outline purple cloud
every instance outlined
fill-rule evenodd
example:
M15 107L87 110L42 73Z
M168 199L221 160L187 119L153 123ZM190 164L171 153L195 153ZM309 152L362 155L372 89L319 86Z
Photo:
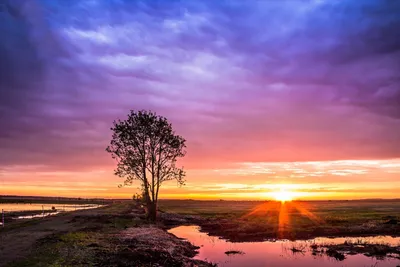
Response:
M129 109L151 109L170 118L177 130L188 139L189 152L186 164L191 167L252 161L278 161L395 158L399 157L400 111L400 45L398 36L400 4L394 1L236 1L72 1L5 1L0 7L0 32L3 37L0 42L0 134L0 166L25 165L46 165L50 169L89 169L111 164L104 150L110 138L109 128L114 119L123 118Z

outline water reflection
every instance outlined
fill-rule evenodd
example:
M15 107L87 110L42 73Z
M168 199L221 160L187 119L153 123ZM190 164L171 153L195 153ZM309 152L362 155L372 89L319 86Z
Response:
M71 211L81 209L86 209L99 207L102 205L92 204L54 204L48 203L44 204L36 203L27 204L23 203L17 203L5 204L1 203L0 206L0 212L2 209L6 212L28 211L50 210L54 207L56 210L61 211Z
M392 267L400 264L400 260L389 258L380 260L362 255L355 255L347 256L344 261L338 261L323 254L319 254L313 255L309 247L310 243L327 244L340 244L347 240L357 240L357 238L317 238L312 240L292 242L283 240L260 242L255 242L235 243L223 240L216 237L211 237L204 233L199 232L199 226L181 226L171 229L169 232L181 238L185 238L195 245L200 246L199 253L195 258L210 261L208 262L218 263L218 266L233 267L249 266L256 267L274 266L301 267L318 267L322 266L331 267L347 266L366 267L374 266L379 267ZM400 244L400 238L384 237L369 237L362 239L371 242L389 243L395 245ZM301 244L305 244L306 249L298 253L293 252L292 247L301 247ZM241 251L245 254L236 254L226 255L225 252L230 250Z
M13 219L29 219L45 217L53 215L59 214L59 212L46 212L48 213L44 213L32 215L28 215L13 217Z
M103 206L98 204L57 204L45 203L47 204L33 203L29 204L23 203L17 203L5 204L1 203L0 206L0 217L2 211L4 211L4 215L6 220L30 219L37 218L45 217L58 214L61 212L65 212L78 210L89 209L97 208ZM2 219L0 218L0 226L2 226ZM20 215L17 214L24 213Z

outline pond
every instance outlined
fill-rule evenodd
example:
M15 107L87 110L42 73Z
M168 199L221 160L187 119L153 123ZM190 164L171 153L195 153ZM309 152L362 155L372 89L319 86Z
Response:
M313 255L311 249L307 249L303 252L294 253L291 249L293 246L304 245L308 246L313 243L322 244L340 244L347 240L355 240L358 238L317 238L312 240L302 241L293 241L282 240L258 242L250 242L236 243L209 236L205 233L200 232L199 226L179 226L168 231L178 237L183 238L200 247L199 254L194 258L218 264L218 266L231 267L251 266L252 267L271 267L275 266L296 267L337 267L342 266L353 267L392 267L400 265L400 260L392 258L378 259L360 254L356 255L348 255L343 261L339 261L326 255ZM384 237L363 237L362 239L369 242L386 243L396 245L400 245L400 238ZM224 253L228 251L240 251L245 254L234 254L228 255Z

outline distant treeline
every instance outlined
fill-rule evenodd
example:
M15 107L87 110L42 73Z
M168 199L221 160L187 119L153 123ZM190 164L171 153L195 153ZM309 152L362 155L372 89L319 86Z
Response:
M16 196L4 195L0 197L0 203L47 203L58 204L56 203L65 204L108 204L116 202L126 201L129 199L115 199L93 198L79 198L57 197L52 197L30 196Z

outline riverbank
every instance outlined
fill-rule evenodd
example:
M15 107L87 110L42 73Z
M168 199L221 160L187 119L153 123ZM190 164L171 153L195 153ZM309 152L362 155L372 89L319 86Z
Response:
M165 200L160 202L160 208L167 214L164 222L172 226L185 223L199 225L202 232L234 242L256 242L274 239L304 240L319 237L354 237L386 235L393 236L400 236L400 200L384 201L348 201L290 202L284 203L272 201L267 202L243 201L223 201Z
M130 203L119 203L96 209L75 211L56 215L51 217L14 222L0 230L0 247L1 261L0 266L20 267L27 266L31 267L38 266L200 266L208 267L213 265L206 262L192 259L198 248L186 241L169 234L164 229L162 220L158 225L149 225L144 218L144 210L137 205Z
M0 252L2 256L0 266L20 267L27 266L176 266L213 266L213 264L193 259L199 249L200 243L192 244L167 232L172 227L186 225L198 225L201 232L233 242L261 241L279 238L294 239L309 239L322 236L335 236L400 235L400 227L397 216L400 202L381 204L379 213L371 204L364 203L356 209L354 203L340 203L313 206L307 203L295 204L302 213L287 204L286 209L281 209L281 203L242 203L177 201L171 202L161 201L158 224L149 224L145 218L144 209L131 201L112 204L101 208L62 213L49 217L15 221L0 229ZM383 256L392 254L400 248L378 244L347 244L319 244L314 251L316 255L321 252L328 253L339 258L343 252ZM262 212L267 207L286 212L285 216L272 212L253 213L261 208ZM300 252L300 248L294 248L293 252ZM278 223L285 217L285 223Z
M345 241L339 244L312 244L309 246L312 251L312 254L316 256L324 254L337 260L340 261L344 260L347 256L353 255L362 254L368 257L373 257L379 259L392 258L396 259L400 259L400 244L376 243L372 243L368 242L361 238L354 241ZM302 253L305 248L300 247L300 248L293 247L292 250L295 253Z
M325 255L340 261L345 259L349 255L362 254L369 257L380 258L391 258L400 259L400 241L394 244L387 243L383 241L375 242L369 242L367 238L388 236L395 237L400 237L399 225L389 224L375 224L369 228L357 227L347 229L343 228L339 231L335 232L330 232L326 231L319 234L316 232L300 234L295 238L278 238L279 233L274 232L274 227L268 232L263 231L260 226L253 226L255 228L246 228L246 221L241 224L237 221L224 219L206 218L196 215L185 215L162 212L158 216L163 219L164 224L167 229L183 225L189 226L194 225L199 226L199 232L233 243L242 243L272 241L282 240L295 241L295 245L288 248L293 254L311 251L313 256ZM326 240L321 243L315 243L310 241L316 238L325 238ZM339 237L343 237L343 241L338 243L331 243L329 239L336 240ZM257 232L257 227L260 228ZM351 237L357 237L356 239Z
M197 258L202 259L206 259L217 264L222 267L239 267L251 265L255 267L276 266L294 267L303 266L316 267L320 266L329 267L339 267L346 266L350 267L371 266L389 267L400 266L400 238L395 238L384 236L379 236L363 238L331 238L321 237L309 240L298 240L294 241L282 240L272 240L260 242L232 242L222 239L210 236L203 232L200 232L200 227L192 225L174 227L168 231L178 237L184 238L201 247Z

